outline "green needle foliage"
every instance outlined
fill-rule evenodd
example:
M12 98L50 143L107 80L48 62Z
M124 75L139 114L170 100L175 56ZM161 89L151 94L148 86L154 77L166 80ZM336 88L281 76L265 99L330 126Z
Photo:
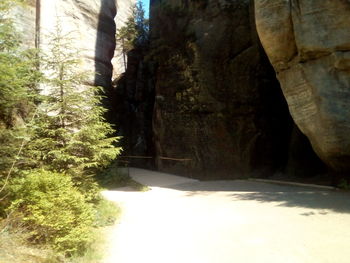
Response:
M11 6L22 1L1 0L0 5L0 182L8 172L11 165L14 161L19 148L26 134L25 124L28 120L34 107L34 101L36 90L36 85L41 77L41 73L37 70L38 64L37 55L35 50L24 50L21 46L20 36L16 30L13 22L9 15Z
M115 137L109 137L114 131L110 125L104 119L105 110L101 105L101 89L97 87L84 85L87 78L86 72L80 72L78 54L70 45L71 40L69 36L63 34L58 26L56 32L51 38L49 45L49 52L41 58L41 66L45 73L46 80L43 86L43 92L42 101L38 108L38 112L32 126L32 137L26 148L27 159L34 161L31 166L59 172L64 172L75 177L79 177L92 174L98 169L107 166L120 153L120 148L113 145L119 139Z
M63 174L49 172L42 170L28 172L24 177L15 179L9 188L8 193L13 201L7 210L9 214L21 219L24 225L27 229L30 240L34 243L43 244L48 243L53 245L54 249L67 255L79 254L83 253L88 244L91 239L91 234L94 212L91 204L86 203L83 195L78 191L74 187L70 177Z
M149 41L149 20L145 18L145 12L143 8L142 2L139 2L132 7L131 14L128 18L124 26L118 29L116 33L116 37L117 45L121 51L124 59L124 66L126 70L126 56L128 52L135 48L139 47L143 47L147 45Z
M14 24L11 18L9 18L9 5L19 1L2 0L0 4L0 119L5 125L10 126L13 124L13 118L18 115L25 116L30 105L27 105L35 90L35 84L41 75L37 70L37 64L36 55L34 50L22 50L21 45L20 36L15 29Z

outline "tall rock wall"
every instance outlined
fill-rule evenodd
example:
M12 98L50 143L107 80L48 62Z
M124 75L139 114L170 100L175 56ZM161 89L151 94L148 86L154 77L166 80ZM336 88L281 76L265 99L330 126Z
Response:
M203 178L235 178L251 174L268 175L285 166L287 161L289 137L292 125L286 105L273 71L261 47L255 30L254 11L251 1L200 0L153 1L151 12L151 28L152 32L151 55L158 65L155 84L155 102L153 118L153 131L157 165L160 170L181 173ZM180 160L170 160L164 158L172 158Z
M22 41L23 46L27 48L35 48L37 43L36 33L37 29L37 7L35 1L29 1L24 5L14 5L10 11L17 30L23 38Z
M13 12L17 22L17 26L23 34L25 46L32 47L37 46L45 50L50 34L55 33L57 26L61 27L63 34L67 34L71 41L72 47L78 50L83 62L81 66L83 70L90 72L89 84L95 84L107 87L111 85L113 67L118 75L122 69L120 58L121 54L115 53L115 38L116 26L121 27L129 15L132 6L137 0L28 0L28 5L21 7L15 7Z
M335 170L339 172L350 172L350 28L350 2L345 0L255 0L256 22L260 38L270 60L276 71L289 107L292 117L300 129L309 139L313 148L322 160Z

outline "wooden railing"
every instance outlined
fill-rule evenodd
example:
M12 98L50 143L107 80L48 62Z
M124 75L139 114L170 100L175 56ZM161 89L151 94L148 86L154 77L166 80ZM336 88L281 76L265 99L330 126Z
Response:
M156 161L156 162L155 166L159 169L162 169L159 167L163 166L156 160L165 160L181 162L190 162L193 160L189 158L176 158L161 156L154 157L152 156L143 156L132 155L128 156L121 156L117 157L119 158L118 162L125 164L127 167L131 162L132 161L123 160L119 160L124 158L135 159L155 159ZM186 168L188 169L187 174L191 179L192 177L191 168L191 164Z
M140 159L153 159L158 158L164 160L183 161L192 161L192 159L186 158L174 158L161 156L157 157L147 156L120 156L117 158L123 158Z

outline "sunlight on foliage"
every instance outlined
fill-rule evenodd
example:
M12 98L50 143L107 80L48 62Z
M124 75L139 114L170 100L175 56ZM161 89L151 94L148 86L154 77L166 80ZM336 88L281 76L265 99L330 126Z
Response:
M38 108L38 112L31 129L31 139L26 148L27 157L34 161L33 165L43 167L49 170L64 172L75 177L93 173L96 168L107 166L120 153L120 149L112 145L119 139L115 137L109 137L114 131L109 124L105 121L103 116L106 110L101 106L101 88L83 85L87 77L85 72L79 71L79 61L77 53L72 48L69 42L69 37L61 32L61 28L57 27L57 32L50 38L49 53L42 56L41 66L46 74L42 92L42 101Z
M149 38L149 20L145 18L145 12L143 7L142 2L137 2L133 7L131 11L131 16L129 16L124 26L118 29L116 33L117 49L119 48L123 56L125 71L126 69L126 56L128 52L135 48L147 45Z
M58 24L55 32L48 36L49 41L46 50L25 49L21 41L21 37L11 18L11 8L19 4L23 4L27 0L2 0L0 4L0 184L0 241L12 238L15 242L6 247L6 251L12 251L15 243L27 248L34 244L38 245L35 249L54 249L56 253L71 257L87 253L94 239L93 235L99 227L113 224L119 213L119 208L103 199L100 194L101 189L95 179L95 175L117 158L121 150L116 144L119 138L110 136L116 132L104 119L106 110L101 106L103 93L101 88L86 84L91 73L82 71L79 52L71 46L70 33L64 34ZM28 258L38 258L38 262L58 262L57 256L48 253L36 256L28 254L26 259L24 253L16 253L12 262L35 262ZM23 233L21 238L17 240L19 230Z
M30 240L35 243L52 243L56 250L70 255L83 252L89 242L92 224L93 222L93 210L92 205L86 203L84 197L74 186L70 178L64 174L54 173L42 170L28 172L25 177L14 179L8 189L8 193L12 200L11 204L7 210L8 214L20 219L24 222L24 226L29 230Z

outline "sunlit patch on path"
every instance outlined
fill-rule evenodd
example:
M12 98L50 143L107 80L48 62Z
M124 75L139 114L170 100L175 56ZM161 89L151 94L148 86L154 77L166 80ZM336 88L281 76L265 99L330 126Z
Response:
M123 214L119 224L111 230L108 251L104 263L237 263L259 263L263 262L276 263L320 263L327 262L348 263L350 258L349 246L350 242L350 194L341 192L289 186L284 186L239 180L233 181L219 181L201 182L186 178L134 168L130 168L130 174L136 180L151 187L151 192L135 192L124 190L103 192L107 198L120 203L123 208Z

